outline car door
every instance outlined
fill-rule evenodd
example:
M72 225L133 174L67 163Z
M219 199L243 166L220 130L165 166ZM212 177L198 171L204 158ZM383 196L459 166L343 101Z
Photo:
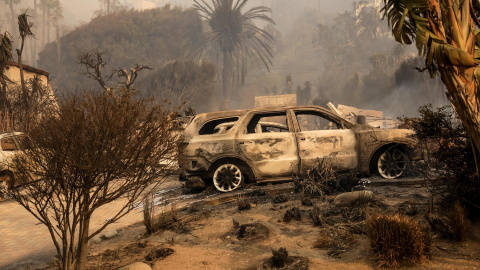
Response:
M239 154L245 158L252 165L259 178L282 177L286 176L291 177L293 173L297 172L299 162L295 135L291 120L288 119L286 110L281 111L252 113L252 115L246 119L244 128L240 130L237 136L237 142ZM288 128L266 129L262 129L262 125L258 123L275 123Z
M341 121L330 115L318 110L299 110L294 112L297 132L296 131L300 161L300 170L304 172L313 168L318 165L318 162L327 162L332 165L335 169L344 170L353 169L357 168L358 158L356 148L356 137L354 131L343 126Z

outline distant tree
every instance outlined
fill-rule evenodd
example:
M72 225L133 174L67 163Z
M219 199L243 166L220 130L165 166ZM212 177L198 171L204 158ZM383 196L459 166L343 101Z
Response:
M60 38L61 50L60 66L57 66L57 44L49 43L39 55L38 66L43 69L50 71L55 80L57 86L61 86L67 89L86 88L92 88L99 87L85 77L79 74L79 67L76 62L79 51L88 50L96 47L100 51L105 51L109 52L104 60L113 68L130 67L137 63L147 64L154 69L161 66L170 60L184 58L188 50L192 50L195 39L195 33L203 32L201 20L197 13L192 9L185 10L179 7L172 8L168 6L161 8L142 11L126 10L113 13L107 16L97 16L90 22L77 28ZM109 75L111 70L107 70L104 74Z
M136 85L136 89L142 89L141 94L147 96L151 96L155 97L159 100L168 99L173 106L191 106L199 110L209 110L210 100L212 96L214 82L216 73L216 69L215 65L204 61L200 63L192 60L183 61L179 60L169 62L153 71L151 71L140 79Z
M113 13L121 11L126 10L126 6L122 5L119 0L98 0L98 1L100 5L100 9L96 11L95 12L96 15L104 16Z
M256 26L252 20L260 20L275 24L275 22L266 14L271 12L270 8L263 6L254 7L244 12L242 11L249 0L214 0L209 4L203 0L194 0L194 6L209 25L210 29L201 40L203 50L215 54L221 54L223 59L223 73L222 71L224 107L226 106L225 101L230 95L232 83L232 66L245 55L253 59L258 58L268 70L273 58L273 51L272 46L274 39L270 33Z
M478 35L480 4L476 1L442 0L384 0L383 16L388 19L393 35L398 42L410 44L415 40L418 51L426 60L426 67L433 77L438 72L448 91L448 98L473 141L476 147L480 152L480 87L478 83L480 76L477 67L480 63L478 58L480 42Z
M12 33L16 34L16 21L14 9L14 5L20 4L21 0L3 0L4 3L8 4L10 10L11 20L11 30L9 31L13 31Z

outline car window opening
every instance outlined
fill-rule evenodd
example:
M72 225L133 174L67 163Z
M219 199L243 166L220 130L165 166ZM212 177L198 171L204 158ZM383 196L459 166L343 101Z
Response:
M229 117L231 118L226 118L213 120L206 123L205 123L199 131L199 135L223 134L227 132L235 125L239 118L237 117Z
M282 132L289 132L288 123L287 117L285 112L279 112L281 113L258 114L253 116L247 127L247 134L259 133Z
M326 130L330 130L341 129L342 127L338 122L325 115L320 115L319 113L311 112L298 112L294 115L296 115L298 124L301 131L305 131Z

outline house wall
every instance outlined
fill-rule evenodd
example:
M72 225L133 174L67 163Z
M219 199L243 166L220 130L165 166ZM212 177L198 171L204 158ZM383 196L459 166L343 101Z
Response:
M10 66L6 71L5 73L8 78L14 83L20 85L21 83L20 73L20 69L19 68L14 66ZM44 85L49 85L49 79L47 75L40 74L29 71L24 69L24 77L26 81L36 76L40 77L41 80Z

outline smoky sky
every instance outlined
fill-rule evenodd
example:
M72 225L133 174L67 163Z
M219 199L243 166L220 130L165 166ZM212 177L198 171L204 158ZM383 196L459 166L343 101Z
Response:
M318 8L327 13L331 12L335 13L350 9L354 1L350 0L249 0L249 6L258 5L262 5L270 7L274 10L277 8L288 5L291 12L285 15L295 16L306 8L311 7ZM60 0L61 3L64 9L65 24L69 26L75 26L88 21L94 16L95 10L100 9L100 4L98 0ZM183 7L193 7L194 1L192 0L150 0L160 7L167 4L175 5ZM27 8L33 8L33 0L23 0L21 4L15 6L16 9ZM141 0L120 0L120 3L129 7L132 7L137 4ZM8 6L2 5L0 15L4 20L8 13Z

